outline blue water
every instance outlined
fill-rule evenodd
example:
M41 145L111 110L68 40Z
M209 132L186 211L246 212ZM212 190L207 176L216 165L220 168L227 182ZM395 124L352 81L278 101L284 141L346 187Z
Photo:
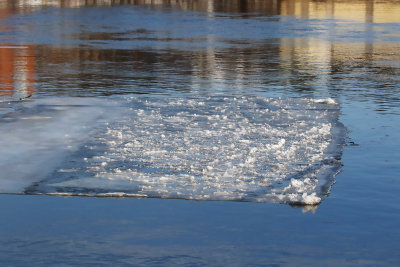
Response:
M0 264L5 265L102 265L163 266L178 265L197 266L298 265L399 266L400 222L399 196L400 128L400 4L394 1L308 1L286 0L270 2L248 0L227 2L209 1L165 2L128 1L123 5L115 3L81 3L76 6L63 1L54 1L50 4L25 1L0 1L0 192ZM278 191L285 198L259 198ZM235 176L226 171L232 166L242 166ZM322 192L314 182L329 181ZM87 196L128 196L132 197L114 198L82 197ZM163 150L174 151L174 158L164 154ZM242 135L235 135L235 129L243 129ZM67 198L53 195L82 195ZM321 166L330 171L317 172ZM320 204L295 206L286 204ZM305 166L313 166L308 174Z

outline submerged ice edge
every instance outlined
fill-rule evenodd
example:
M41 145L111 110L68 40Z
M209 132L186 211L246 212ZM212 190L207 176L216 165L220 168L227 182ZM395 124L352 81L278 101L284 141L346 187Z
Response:
M9 104L9 112L0 116L0 193L23 193L26 187L43 179L53 172L56 167L64 162L65 158L78 149L78 147L88 139L88 135L92 128L103 119L110 115L111 108L107 115L104 108L108 103L96 99L80 98L53 98L33 99L29 101L14 101Z
M71 153L44 179L26 188L25 192L31 194L71 195L92 196L177 198L201 200L221 200L307 204L318 204L327 196L341 165L340 158L342 152L344 128L338 121L339 107L333 99L318 100L308 99L279 99L256 97L215 97L171 98L133 97L117 101L116 106L121 107L117 117L104 121L90 137Z

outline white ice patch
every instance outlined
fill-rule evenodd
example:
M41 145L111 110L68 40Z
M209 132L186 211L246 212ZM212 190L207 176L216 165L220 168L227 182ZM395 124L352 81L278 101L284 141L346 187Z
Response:
M97 131L92 131L90 139L77 150L62 161L57 169L40 182L26 188L26 193L63 194L105 196L134 196L204 200L224 200L312 204L317 204L326 197L334 180L334 176L341 166L340 159L343 146L343 128L338 121L339 108L336 102L305 99L280 99L256 97L208 97L186 98L150 97L121 98L115 105L119 107L118 115L108 119Z
M324 99L316 99L310 100L316 103L323 103L331 105L336 105L338 104L337 101L331 98L328 98Z
M100 101L92 99L74 98L52 98L48 99L39 99L28 101L10 103L10 112L0 116L0 193L22 193L26 187L45 178L58 166L63 164L65 157L78 149L80 145L88 138L88 134L95 123L104 114L104 107L99 107Z

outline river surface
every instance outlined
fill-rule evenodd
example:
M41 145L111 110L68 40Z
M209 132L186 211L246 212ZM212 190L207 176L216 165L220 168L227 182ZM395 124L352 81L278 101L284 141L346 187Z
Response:
M326 265L365 266L400 265L400 224L400 140L400 2L367 0L345 1L333 0L313 1L309 0L153 1L0 1L0 264L17 266L36 265L198 266L271 266Z

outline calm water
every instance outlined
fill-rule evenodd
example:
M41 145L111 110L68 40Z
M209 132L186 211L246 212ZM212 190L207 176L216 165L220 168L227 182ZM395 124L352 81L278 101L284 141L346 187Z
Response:
M174 265L200 266L295 265L359 265L363 266L400 265L400 224L399 192L400 148L400 2L367 0L351 1L318 1L296 0L259 1L142 1L0 1L0 193L0 262L4 265ZM103 198L83 196L130 196L135 198ZM65 198L40 194L82 196ZM298 204L319 204L292 209ZM214 201L191 201L179 199L210 200Z

